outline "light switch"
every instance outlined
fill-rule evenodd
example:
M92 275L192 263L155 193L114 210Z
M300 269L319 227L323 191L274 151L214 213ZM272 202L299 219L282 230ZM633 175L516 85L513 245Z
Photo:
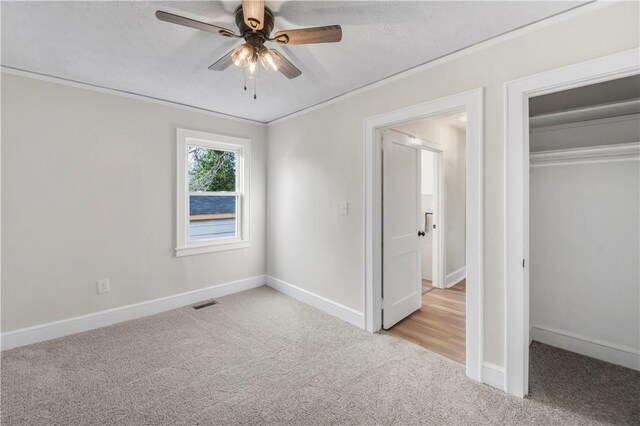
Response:
M349 213L349 203L345 201L340 203L339 214L342 215L348 215Z

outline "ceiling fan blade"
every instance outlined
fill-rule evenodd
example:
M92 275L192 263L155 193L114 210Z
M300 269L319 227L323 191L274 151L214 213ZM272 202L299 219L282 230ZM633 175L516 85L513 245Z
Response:
M273 38L276 41L281 44L303 44L324 43L339 42L342 38L342 28L338 25L333 25L329 26L315 27L276 32Z
M189 18L158 10L155 14L158 19L163 21L180 25L228 37L240 37L232 31L228 29L199 21Z
M264 17L265 5L264 0L242 0L242 5L244 20L245 24L250 28L254 30L259 30L263 29L264 21Z
M286 58L277 51L271 48L271 52L275 58L278 66L278 70L288 78L293 79L301 75L302 71L300 70L294 65Z
M209 70L216 71L222 71L229 67L229 66L233 64L232 55L232 54L235 49L230 51L227 54L222 57L217 61L208 67Z

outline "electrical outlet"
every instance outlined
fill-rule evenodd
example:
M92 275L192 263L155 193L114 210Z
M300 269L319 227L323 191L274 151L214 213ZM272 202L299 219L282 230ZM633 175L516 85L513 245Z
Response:
M109 279L102 279L97 281L97 292L98 294L102 294L110 291L110 283Z

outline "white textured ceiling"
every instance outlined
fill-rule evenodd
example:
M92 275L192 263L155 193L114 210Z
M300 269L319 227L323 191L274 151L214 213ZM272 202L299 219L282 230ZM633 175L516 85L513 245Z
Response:
M289 80L279 73L263 74L258 81L258 100L242 90L244 73L233 66L222 72L209 71L207 67L241 42L237 39L230 39L157 20L153 13L159 8L236 30L232 14L239 1L173 2L34 2L30 1L2 2L2 65L180 103L235 116L267 122L316 104L455 51L577 6L581 2L516 2L332 1L266 1L277 17L274 31L309 26L340 24L343 29L343 42L334 44L276 46L304 72L300 78Z

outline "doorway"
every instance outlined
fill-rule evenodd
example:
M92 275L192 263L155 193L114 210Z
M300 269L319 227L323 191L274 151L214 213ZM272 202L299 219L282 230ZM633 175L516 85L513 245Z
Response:
M506 162L505 185L505 217L506 221L505 238L506 320L506 351L505 388L508 393L523 397L529 393L529 376L530 314L530 218L529 214L530 186L530 141L529 100L536 97L638 75L640 71L639 50L632 50L523 78L506 84L505 148ZM580 158L592 163L594 154L584 151L579 155L563 153L564 161ZM628 156L627 148L619 147L620 151L616 155L623 157ZM575 342L584 346L587 342L574 334ZM633 355L634 363L639 363L637 350ZM613 218L609 218L605 223L612 223ZM601 342L593 342L599 347Z
M460 111L446 113L409 122L381 130L383 168L383 283L382 327L390 333L464 364L465 360L465 240L466 112Z
M420 180L420 205L419 220L422 220L421 267L422 295L436 288L442 288L444 280L442 276L443 266L443 253L442 226L436 225L441 222L444 193L443 158L444 154L442 149L435 149L427 145L427 141L422 141Z
M483 382L482 365L482 194L482 157L483 89L479 89L439 99L366 119L364 124L365 130L365 326L368 331L377 332L383 329L383 239L383 144L380 130L387 128L396 128L409 122L456 112L466 112L467 121L465 165L466 169L464 198L465 242L464 257L466 264L466 302L464 306L464 347L467 377ZM417 231L425 225L414 209L411 234L416 236L412 242L406 241L407 248L412 251L414 278L407 287L416 289L405 295L413 301L403 304L418 309L421 305L420 277L417 272ZM410 156L411 151L403 151L405 155L417 160L417 147ZM414 182L412 190L417 201L418 194L418 184ZM413 165L414 173L406 174L417 180L417 166ZM404 272L410 268L397 268ZM409 225L405 233L409 236ZM418 209L418 201L413 204Z
M616 424L634 424L639 420L637 406L640 399L640 387L632 384L640 382L640 305L640 220L640 75L635 75L529 98L529 224L530 229L529 304L530 341L529 352L529 398L537 401L552 402L578 412L583 411L592 418ZM581 389L570 399L563 399L568 389ZM588 405L602 407L595 411L585 410Z

